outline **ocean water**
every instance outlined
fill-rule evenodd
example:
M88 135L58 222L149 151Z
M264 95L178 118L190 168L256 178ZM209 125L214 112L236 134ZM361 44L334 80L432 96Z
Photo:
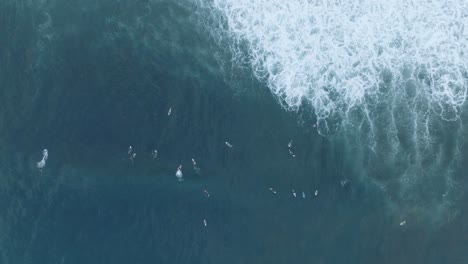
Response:
M246 0L82 0L1 0L0 13L0 263L423 263L468 263L468 133L467 128L468 54L468 2L460 0L441 1L403 0L378 3L374 1ZM49 150L44 169L36 168L43 157L43 149ZM182 164L183 182L174 176Z

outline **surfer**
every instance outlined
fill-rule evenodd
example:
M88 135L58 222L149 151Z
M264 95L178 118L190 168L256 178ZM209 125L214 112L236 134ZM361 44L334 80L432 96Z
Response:
M290 142L289 140L288 147L289 155L291 155L291 157L295 158L296 156L293 151L292 148L293 139L292 138Z
M156 149L154 150L153 151L152 156L153 154L153 159L157 158L158 152Z
M177 177L178 181L183 181L182 165L180 164L176 172L175 176Z
M132 151L132 146L129 146L128 151L128 153L126 154L130 155Z
M293 140L292 138L288 144L288 150L290 155L294 158L296 157L292 149L293 144Z
M45 162L48 158L48 151L49 150L45 149L43 151L43 160L45 160Z
M168 112L168 116L170 116L172 111L172 108L169 108Z
M42 169L46 166L46 162L48 158L48 150L46 149L44 149L42 153L43 153L43 157L42 157L41 161L37 162L37 168L42 171Z
M295 198L297 197L295 190L293 188L292 193Z
M200 173L200 169L201 168L197 167L197 164L194 158L192 158L192 160L193 168L196 174L199 175Z
M306 197L305 192L302 192L302 196L304 200Z
M349 182L347 181L349 180L345 179L340 181L340 185L343 187Z
M315 194L314 192L315 196L318 196L318 190L315 190Z
M272 193L276 194L277 193L275 189L274 191L274 189L270 187L269 189Z
M210 195L208 191L207 190L203 190L204 193L206 197L210 197Z
M233 148L233 145L226 141L225 143L229 148Z

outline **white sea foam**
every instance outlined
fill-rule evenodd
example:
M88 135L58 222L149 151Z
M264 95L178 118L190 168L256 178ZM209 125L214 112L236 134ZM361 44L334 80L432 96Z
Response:
M459 165L461 133L461 112L467 99L468 79L468 0L398 0L390 1L356 0L213 0L198 2L210 11L212 21L210 25L216 39L228 44L235 63L243 65L249 65L258 79L265 83L287 110L297 110L306 104L312 107L317 118L317 131L323 135L334 133L339 126L348 130L343 137L348 146L353 167L364 166L360 173L372 178L393 197L406 201L432 200L434 208L438 206L439 189L448 188L453 190L453 180L451 176Z
M352 109L366 107L370 98L379 98L382 85L390 85L395 93L404 93L408 82L416 85L415 96L422 96L438 115L445 119L458 119L460 107L466 100L467 93L468 51L468 2L464 0L448 0L444 1L412 0L378 1L369 0L331 1L309 0L212 0L211 8L225 19L224 31L233 39L231 48L235 56L244 56L243 44L247 47L248 58L256 76L267 83L272 92L279 97L287 108L294 110L299 108L304 101L312 105L318 118L326 120L337 115L342 117Z

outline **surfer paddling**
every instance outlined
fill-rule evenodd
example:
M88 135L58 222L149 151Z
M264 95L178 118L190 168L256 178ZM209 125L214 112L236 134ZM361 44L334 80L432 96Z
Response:
M294 153L292 147L293 149L293 140L292 138L288 144L288 150L290 155L294 158L296 157Z
M43 153L43 156L41 161L37 162L37 167L41 172L42 170L46 165L46 162L48 158L48 150L46 149L44 149L42 153Z
M197 165L197 163L193 157L192 159L193 169L194 171L197 175L200 174L200 169Z
M175 176L177 177L178 181L183 181L182 165L180 164L176 172Z

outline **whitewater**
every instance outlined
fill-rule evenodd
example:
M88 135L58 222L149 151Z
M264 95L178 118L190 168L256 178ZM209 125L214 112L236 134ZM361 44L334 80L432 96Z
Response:
M417 1L401 0L384 2L367 0L333 1L294 0L287 1L215 0L199 4L211 12L211 34L221 43L227 43L234 63L241 67L249 67L256 78L265 83L286 110L300 112L303 108L312 107L313 123L319 134L345 144L349 156L350 170L380 187L400 207L432 209L447 206L447 193L456 193L460 186L454 175L459 174L463 158L461 153L465 143L463 113L466 106L468 83L468 59L467 55L468 33L468 2L462 0L448 1Z
M243 56L242 43L248 47L248 59L256 76L267 82L271 90L291 110L297 109L305 100L312 104L319 119L326 119L338 112L346 113L357 107L366 107L369 100L382 94L381 86L392 83L392 94L403 93L408 86L416 86L414 94L408 94L409 98L424 97L438 115L447 120L455 120L459 115L459 109L466 100L467 84L467 57L466 53L468 38L468 5L466 1L413 1L401 0L388 2L364 1L312 1L308 0L280 1L214 0L211 8L221 13L226 22L224 27L233 39L231 50L235 56Z

